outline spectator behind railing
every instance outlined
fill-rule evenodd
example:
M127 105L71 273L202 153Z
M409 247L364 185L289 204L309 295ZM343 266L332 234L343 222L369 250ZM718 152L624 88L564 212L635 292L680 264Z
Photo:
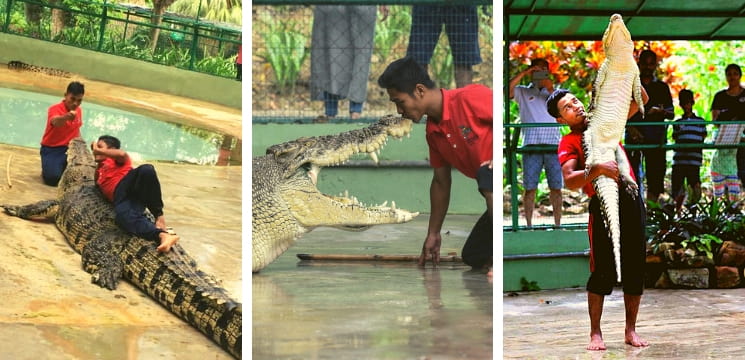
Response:
M674 110L669 86L657 78L655 74L657 66L657 56L652 50L643 50L639 56L638 65L640 72L640 78L643 86L649 96L649 101L645 106L645 114L638 113L628 120L625 144L648 144L663 145L667 143L666 129L665 125L628 126L635 122L660 122L674 118ZM644 165L644 178L646 178L646 200L658 202L660 196L664 191L664 178L667 166L666 159L666 150L661 148L629 150L629 159L639 184L642 184L641 168L643 159Z
M518 103L520 112L520 119L522 123L554 123L555 119L546 111L546 101L555 88L549 76L548 70L549 64L545 59L532 59L530 67L520 72L509 81L509 96ZM553 208L554 222L556 227L560 226L562 211L562 197L561 190L563 186L561 168L556 153L552 152L543 153L539 152L524 152L522 156L523 178L523 184L525 191L523 197L523 203L527 226L532 228L532 220L536 194L541 171L544 167L550 191L549 196ZM528 127L524 129L523 145L525 149L538 145L558 145L560 138L560 133L558 127ZM527 75L532 75L532 82L527 86L517 84Z

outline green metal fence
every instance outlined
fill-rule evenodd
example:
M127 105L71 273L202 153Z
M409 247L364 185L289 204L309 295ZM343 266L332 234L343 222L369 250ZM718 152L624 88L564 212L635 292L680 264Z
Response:
M236 74L235 60L241 41L241 28L235 25L210 22L199 18L190 18L167 12L161 17L161 21L157 26L153 10L138 6L112 3L108 0L93 1L83 0L74 1L32 0L0 0L0 30L6 33L39 39L87 49L220 76L234 78Z
M529 127L560 127L565 128L562 133L569 132L565 125L542 123L510 123L506 121L503 125L504 131L504 150L503 154L504 164L504 175L503 190L509 200L509 205L504 212L504 231L517 231L526 230L525 226L521 224L521 215L520 211L522 204L521 198L523 191L521 179L523 170L520 164L522 155L528 152L557 153L557 145L533 145L528 148L522 146L520 140L520 130ZM726 148L740 148L745 147L745 143L733 144L714 144L714 125L725 124L745 124L745 121L736 121L690 121L685 124L704 124L707 128L707 138L703 144L677 144L669 142L661 145L633 144L623 145L627 152L634 150L655 148L666 149L667 166L665 192L670 193L670 182L672 157L674 149L697 148L703 149L704 165L699 169L703 188L711 188L709 164L715 149ZM562 228L584 228L587 224L587 212L583 212L573 219L569 220L562 218ZM535 202L537 207L542 202L547 202L548 187L542 174ZM553 228L553 217L544 219L543 223L536 221L536 212L534 209L533 224L534 229ZM634 126L655 125L664 125L671 129L676 121L667 121L665 122L634 122ZM637 180L643 187L646 180Z
M476 7L478 12L478 40L482 62L473 67L473 82L493 87L493 30L492 2L483 0L455 1L433 1L403 0L383 2L326 0L326 1L259 0L252 3L252 105L253 123L311 123L324 113L324 101L311 98L311 66L312 34L315 8L320 5L377 5L372 53L369 59L369 73L367 77L367 94L363 104L362 117L354 122L374 122L381 116L395 112L395 108L390 102L387 95L377 84L377 79L389 63L406 55L412 20L412 5L468 5ZM455 88L452 52L446 32L443 28L428 68L430 74L440 87ZM327 120L332 123L350 122L348 98L338 103L338 116ZM386 17L383 7L388 9Z

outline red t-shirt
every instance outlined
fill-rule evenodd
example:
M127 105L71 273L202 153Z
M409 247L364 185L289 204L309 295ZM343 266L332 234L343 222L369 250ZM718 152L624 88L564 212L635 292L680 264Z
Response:
M481 163L493 159L493 91L486 86L478 84L474 84L461 88L450 90L441 89L443 100L442 120L437 124L427 120L426 127L426 137L429 147L430 163L433 168L437 168L447 165L454 167L470 178L475 178Z
M97 169L98 177L97 182L100 189L104 196L111 201L113 201L114 192L121 179L132 169L131 160L128 156L124 164L117 164L115 160L111 158L104 159L99 165Z
M76 109L76 115L74 121L65 121L64 124L58 127L54 127L51 122L51 118L69 113L63 101L60 102L49 107L48 112L48 117L44 133L41 141L41 145L51 147L68 146L69 143L73 138L80 137L80 129L83 125L82 118L82 109L79 105Z

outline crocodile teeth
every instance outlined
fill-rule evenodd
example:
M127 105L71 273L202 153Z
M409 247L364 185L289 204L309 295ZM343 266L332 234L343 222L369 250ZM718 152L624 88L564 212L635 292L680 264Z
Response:
M395 201L392 201L391 204L391 209L395 210L396 208L396 206Z
M378 206L380 207L385 207L387 205L388 201L384 201L383 203Z
M371 158L375 164L378 164L379 162L377 155L375 152L375 151L368 153Z
M315 164L311 164L311 168L308 172L308 175L312 182L314 186L317 185L317 178L320 171L320 167Z

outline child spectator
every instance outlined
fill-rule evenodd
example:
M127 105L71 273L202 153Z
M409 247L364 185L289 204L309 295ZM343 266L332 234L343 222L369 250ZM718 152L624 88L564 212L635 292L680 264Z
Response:
M701 182L699 173L702 162L702 148L695 148L687 147L674 150L672 173L672 195L675 201L677 212L681 209L686 193L685 183L692 188L692 194L689 200L688 204L694 204L698 202L701 196ZM691 122L700 122L704 119L695 114L692 109L695 102L693 92L689 90L685 89L680 91L679 96L679 104L684 112L681 118L677 120L673 127L673 138L676 144L702 144L707 134L705 124L691 124Z

